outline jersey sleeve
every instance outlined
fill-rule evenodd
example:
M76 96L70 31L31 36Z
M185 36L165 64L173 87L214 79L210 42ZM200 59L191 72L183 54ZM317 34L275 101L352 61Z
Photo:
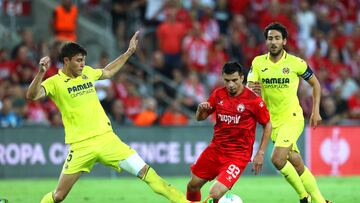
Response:
M93 69L93 68L89 66L85 66L84 68L84 72L86 75L86 76L95 81L98 80L99 80L99 79L102 75L102 69Z
M51 77L47 79L41 83L41 85L45 90L45 95L48 96L53 97L55 94L56 89L55 88L55 82L53 78L54 77Z
M306 62L303 60L299 58L300 62L298 63L296 64L298 64L296 71L297 75L301 77L305 80L307 81L308 80L313 76L313 72Z
M257 67L256 65L255 58L252 63L252 67L251 65L247 78L247 81L250 82L254 82L259 81L259 76L257 71Z
M256 109L255 111L255 115L257 122L263 125L267 124L269 122L270 118L269 112L265 103L260 97L258 97L255 102Z

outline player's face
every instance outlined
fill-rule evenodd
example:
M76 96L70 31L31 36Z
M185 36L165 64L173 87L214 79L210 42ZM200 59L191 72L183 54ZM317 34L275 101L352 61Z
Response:
M87 57L81 54L77 54L69 60L66 61L64 62L67 63L68 62L69 69L71 73L74 77L80 76L85 65L85 58Z
M229 74L223 73L222 75L225 86L227 90L230 94L230 95L234 96L238 94L242 88L243 86L242 82L243 84L244 77L242 74L240 77L239 72L235 72L231 74Z
M269 51L272 56L278 56L281 52L283 48L286 44L287 40L285 39L283 39L281 32L280 32L276 30L269 30L267 35L266 44L267 47Z

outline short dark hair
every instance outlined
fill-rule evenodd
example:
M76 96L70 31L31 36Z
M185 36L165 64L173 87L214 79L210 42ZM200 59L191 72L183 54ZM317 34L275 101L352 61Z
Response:
M274 22L270 24L265 28L264 32L264 36L266 40L267 39L269 30L275 30L279 31L282 35L283 39L287 39L288 37L288 32L286 27L280 23L276 22Z
M61 47L59 55L59 60L60 62L64 62L64 58L67 57L70 59L75 56L79 54L81 54L84 56L88 55L87 54L87 51L80 45L74 42L65 42Z
M232 74L236 72L238 72L240 76L245 74L244 73L243 67L240 63L236 62L228 62L226 63L225 63L222 70L222 74Z

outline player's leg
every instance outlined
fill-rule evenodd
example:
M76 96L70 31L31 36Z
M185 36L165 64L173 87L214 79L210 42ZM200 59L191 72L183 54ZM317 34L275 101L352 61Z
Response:
M272 133L272 139L275 143L273 152L271 160L274 165L280 172L284 176L287 181L295 190L299 196L300 200L307 198L308 194L305 189L303 184L296 170L292 164L287 160L289 152L296 143L297 138L301 133L302 130L298 130L301 132L295 132L293 127L297 123L293 124L291 122L286 125L284 125L274 129ZM290 131L297 135L293 137L288 135Z
M296 151L290 151L288 159L290 161L297 171L304 186L308 194L310 194L313 203L325 203L325 200L321 193L319 189L315 178L307 167L305 166L300 154Z
M287 155L290 149L289 148L281 147L275 147L273 151L272 158L272 162L274 165L280 172L285 178L289 184L293 187L299 196L300 200L307 198L308 194L294 166L288 161L287 160Z
M54 192L50 192L45 195L41 201L41 203L56 203L61 202L64 200L71 189L72 187L79 178L81 176L82 172L77 172L79 173L71 174L65 174L61 173L58 184Z
M305 168L304 161L303 161L301 156L297 151L291 150L290 149L288 156L288 161L293 165L297 172L299 176L303 173Z
M234 159L233 159L224 163L223 167L220 170L220 172L214 183L210 189L209 196L209 200L211 197L213 203L218 203L218 202L223 195L229 190L230 190L240 177L242 172L243 172L248 162L247 160L243 161L242 160L238 160L234 161Z
M58 184L54 192L51 192L45 195L41 201L41 203L47 203L60 202L64 200L70 191L72 187L76 182L79 178L83 172L90 172L90 171L94 164L96 159L96 155L94 152L94 146L96 146L96 138L92 138L87 140L76 143L70 145L69 153L65 162L63 166L62 172L60 176Z
M218 203L218 202L223 195L229 190L225 185L217 180L215 180L215 181L211 188L210 189L208 198L203 202L209 201L207 200L211 198L213 203Z
M191 165L192 178L191 179L187 186L187 200L192 201L200 201L201 199L201 189L204 184L208 181L213 180L219 174L221 169L223 165L218 161L218 157L219 153L213 148L209 147L207 147L200 155L199 157L193 165Z
M183 203L188 202L186 199L184 194L176 188L170 184L168 183L157 174L155 170L146 164L145 164L143 168L138 172L137 177L138 177L149 185L149 186L154 192L163 196L168 199L172 202L177 203Z
M200 201L201 199L201 189L203 185L207 182L209 181L201 178L193 174L190 180L187 185L187 189L186 196L188 200L193 201Z
M105 165L110 166L119 172L123 169L124 170L138 177L146 183L147 183L152 190L168 199L172 202L186 202L185 195L180 191L170 184L169 184L156 173L155 170L147 165L134 150L124 143L113 133L110 133L103 137L105 139L102 146L98 146L102 149L100 151L99 162Z

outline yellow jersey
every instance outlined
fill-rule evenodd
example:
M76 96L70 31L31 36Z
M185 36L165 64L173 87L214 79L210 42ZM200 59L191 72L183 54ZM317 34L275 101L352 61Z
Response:
M282 58L278 62L274 63L269 59L269 53L255 57L252 63L252 67L248 75L247 80L250 82L259 82L261 86L261 94L269 110L271 120L273 127L277 127L285 123L290 120L304 120L302 108L301 108L297 94L300 76L308 75L307 69L308 67L305 61L284 51Z
M65 130L65 143L74 143L98 135L103 134L112 130L110 121L101 105L96 93L94 82L100 78L102 74L102 69L94 69L88 66L85 66L82 71L81 75L75 78L71 78L66 75L60 69L57 74L43 81L41 85L44 87L46 93L60 110Z

